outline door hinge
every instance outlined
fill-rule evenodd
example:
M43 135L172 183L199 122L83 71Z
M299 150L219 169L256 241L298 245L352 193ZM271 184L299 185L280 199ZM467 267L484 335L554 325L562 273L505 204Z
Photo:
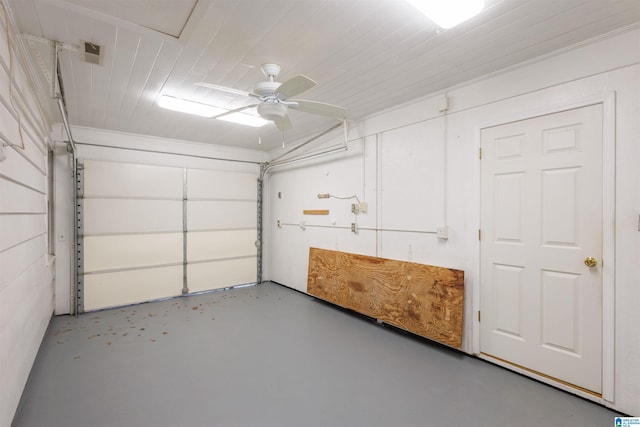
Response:
M481 320L481 311L479 310L477 314L478 316L478 322L482 321Z
M478 240L481 240L481 229L478 229Z
M479 148L479 159L482 159L482 148Z

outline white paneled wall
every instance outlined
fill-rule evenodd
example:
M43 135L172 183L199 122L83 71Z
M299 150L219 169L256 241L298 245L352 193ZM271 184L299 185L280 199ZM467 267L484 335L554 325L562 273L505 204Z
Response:
M465 323L463 348L471 354L479 350L479 326L476 313L479 295L480 162L479 158L480 128L613 99L616 107L605 113L605 134L616 136L605 141L616 146L615 170L604 171L608 181L615 180L615 222L603 225L615 243L615 258L609 257L609 274L615 281L615 308L605 308L605 327L610 335L615 333L615 346L605 345L604 353L616 362L603 365L604 377L612 391L601 402L622 412L640 415L640 365L638 361L640 346L636 331L640 316L637 306L640 296L638 261L640 257L640 233L637 226L640 209L640 120L640 29L613 38L597 41L448 91L450 109L445 117L440 110L443 94L416 101L351 125L348 151L271 169L266 181L268 210L265 221L266 247L265 278L306 292L309 247L313 246L461 269L465 271ZM357 195L368 204L368 211L356 216L349 211L352 200L317 199L318 192L343 196ZM300 150L301 154L322 151L343 143L341 134ZM328 216L304 216L303 209L330 209ZM438 239L436 227L449 226L449 240ZM358 223L358 233L351 233L351 222ZM614 196L608 192L603 195L613 202Z
M47 146L45 137L50 131L48 120L43 116L20 55L19 46L12 42L17 36L10 25L0 18L0 141L7 158L0 163L0 426L10 425L39 346L53 311L54 267L53 256L49 256L48 231ZM6 37L8 24L11 36L11 55Z
M380 212L380 224L382 228L419 231L436 231L437 227L445 224L444 201L445 195L443 185L434 185L443 181L445 169L445 146L443 142L444 133L443 118L422 122L380 133L378 140L380 163L379 167L380 205L384 207Z

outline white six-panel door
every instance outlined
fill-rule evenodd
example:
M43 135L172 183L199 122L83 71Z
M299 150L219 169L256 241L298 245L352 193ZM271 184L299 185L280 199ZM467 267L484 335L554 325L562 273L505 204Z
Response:
M256 226L257 174L249 173L96 161L85 161L84 166L84 190L82 219L84 228L83 249L84 255L82 304L86 311L182 295L185 283L190 293L256 282L257 272Z
M602 105L594 105L488 128L482 130L481 195L481 323L480 349L482 353L596 393L602 392L602 131ZM590 268L584 261L591 257L598 263Z

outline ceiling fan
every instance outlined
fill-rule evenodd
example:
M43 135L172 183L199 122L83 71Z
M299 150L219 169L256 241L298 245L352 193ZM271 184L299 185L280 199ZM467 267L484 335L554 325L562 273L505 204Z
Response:
M289 109L297 110L303 112L337 118L344 119L346 112L346 108L321 102L291 98L315 86L316 82L304 75L300 74L282 83L274 81L281 71L280 65L268 63L261 66L261 71L269 80L259 82L255 85L253 93L204 82L195 83L196 85L247 97L257 100L253 103L222 113L212 118L219 118L256 107L257 112L263 119L271 121L282 131L291 128L292 124L288 114Z

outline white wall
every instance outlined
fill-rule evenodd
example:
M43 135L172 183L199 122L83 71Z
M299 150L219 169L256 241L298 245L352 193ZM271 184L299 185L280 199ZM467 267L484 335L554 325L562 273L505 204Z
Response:
M348 151L271 169L267 182L268 213L265 222L267 244L265 278L306 292L308 247L312 246L462 269L465 273L465 311L464 350L470 353L478 352L478 325L475 314L478 302L479 248L477 233L480 215L479 192L480 163L478 156L479 128L604 100L614 100L612 115L605 119L605 128L611 125L616 145L615 168L609 170L615 182L615 224L605 224L605 228L615 230L615 260L604 260L615 263L615 310L611 310L615 343L613 355L615 364L611 402L602 402L626 413L640 415L640 341L637 336L640 314L636 304L640 299L640 233L637 228L640 208L640 85L640 31L636 30L552 55L448 90L450 103L447 117L440 113L442 93L388 111L351 125ZM350 211L351 201L318 199L317 193L329 193L340 196L356 195L368 203L368 212L355 217ZM333 137L295 152L301 154L324 150L343 143L338 131ZM328 209L330 216L303 216L302 209ZM437 239L436 227L449 226L449 240ZM360 231L352 234L348 225L356 220Z
M0 165L0 426L9 426L12 420L32 365L53 312L54 258L49 255L48 239L47 204L47 138L50 126L47 119L42 114L18 47L14 42L16 35L10 23L12 52L9 56L6 35L6 23L0 18L0 142L7 157ZM22 138L19 131L18 116L22 125ZM10 83L13 84L13 95L10 94ZM9 75L12 67L14 76Z
M78 159L81 163L93 160L110 162L209 170L245 173L257 175L260 162L266 161L266 154L258 151L225 147L212 144L205 144L174 140L81 127L72 127L73 138L77 145ZM74 187L71 178L71 163L68 156L56 162L56 193L60 203L56 212L57 252L58 262L56 268L57 283L56 288L56 314L64 314L73 312L72 302L73 276L73 216L72 203ZM67 137L61 126L55 125L53 135L54 141L65 141Z

